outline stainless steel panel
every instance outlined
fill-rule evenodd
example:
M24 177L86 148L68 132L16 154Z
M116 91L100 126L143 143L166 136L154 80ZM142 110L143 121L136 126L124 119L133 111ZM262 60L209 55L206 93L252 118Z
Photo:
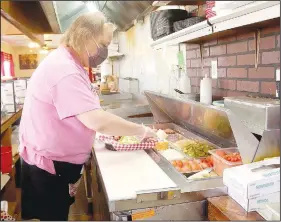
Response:
M254 161L258 161L262 160L267 157L275 157L280 156L280 129L276 129L278 130L272 130L264 131L263 135L261 140L256 154L254 158Z
M235 145L235 140L225 109L213 106L209 106L195 101L189 100L182 100L178 98L173 98L152 92L146 91L145 94L151 107L151 110L156 121L158 123L172 122L184 128L208 138L208 140L223 147L227 147Z
M224 101L225 107L231 110L250 131L259 135L263 134L264 130L280 129L280 100L262 98L240 97L226 97Z
M152 8L152 1L92 1L97 9L103 12L109 21L110 21L118 26L119 30L124 31L128 30L133 24L133 20L141 17L148 13ZM61 31L64 32L75 19L80 15L84 13L89 11L86 6L86 1L67 1L63 2L59 1L54 1L56 8L56 13L59 23L61 27Z
M258 139L252 134L248 128L244 126L244 125L237 116L232 113L231 111L227 111L228 114L228 118L230 122L232 130L235 136L236 141L243 163L250 163L252 162L257 151L257 150L259 143Z
M140 203L149 201L166 200L179 199L181 195L181 192L179 188L167 188L169 189L161 190L154 190L138 191L137 194L137 203Z
M180 220L191 221L189 220L197 221L201 221L206 219L206 210L207 202L205 201L197 201L199 202L194 202L178 204L165 206L161 206L152 208L142 209L132 210L132 215L137 214L148 211L152 209L155 215L153 216L142 219L143 220L174 220L172 221Z
M278 100L261 99L245 97L237 98L225 98L225 108L218 107L207 105L191 100L182 100L169 97L152 92L147 91L145 94L151 106L151 110L156 121L161 123L170 121L185 129L201 136L205 138L209 141L221 147L238 147L243 163L249 163L255 160L256 153L265 151L258 151L260 142L251 132L261 135L266 131L280 128L280 101ZM270 140L265 139L261 148L270 146L271 145L266 143Z

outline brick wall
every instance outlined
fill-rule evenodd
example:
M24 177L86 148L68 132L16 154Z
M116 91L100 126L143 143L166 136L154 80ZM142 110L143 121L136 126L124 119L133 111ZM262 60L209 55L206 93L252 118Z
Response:
M192 91L195 92L199 92L200 81L206 73L211 76L211 61L217 60L218 68L218 79L213 79L213 95L218 97L229 96L237 96L250 94L269 95L275 95L276 88L275 75L276 69L280 67L280 26L271 26L261 30L260 52L258 69L254 69L255 59L255 47L254 32L246 32L223 38L218 38L203 44L203 58L204 56L203 64L204 68L202 73L199 45L187 44L187 73L191 79Z

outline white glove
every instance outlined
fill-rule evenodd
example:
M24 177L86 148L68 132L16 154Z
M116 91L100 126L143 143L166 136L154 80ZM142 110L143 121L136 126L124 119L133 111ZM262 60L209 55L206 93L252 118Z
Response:
M157 140L157 133L156 135L157 130L153 129L152 129L149 127L142 125L143 126L145 130L142 140L148 138L156 138Z

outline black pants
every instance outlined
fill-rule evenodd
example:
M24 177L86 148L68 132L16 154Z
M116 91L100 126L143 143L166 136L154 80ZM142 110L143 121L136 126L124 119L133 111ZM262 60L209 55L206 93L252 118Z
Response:
M56 172L56 175L51 174L46 171L41 169L34 165L30 165L21 158L21 166L22 170L21 175L22 201L22 219L25 220L34 219L38 219L42 221L68 221L69 206L74 202L74 197L70 197L69 192L69 183L74 184L80 179L81 175L80 173L83 165L70 164L70 163L54 161L53 160Z

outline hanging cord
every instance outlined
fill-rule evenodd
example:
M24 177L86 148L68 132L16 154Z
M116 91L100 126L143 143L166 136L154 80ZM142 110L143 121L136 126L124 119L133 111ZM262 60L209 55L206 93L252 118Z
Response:
M106 6L107 2L106 0L102 8L101 12L103 12L103 11Z
M258 30L255 32L255 67L256 71L258 69L260 49L260 33L261 33L260 29L256 29Z
M203 45L204 44L200 43L200 52L201 66L202 76L204 72L203 73L204 69L204 66L203 61L204 63L203 52Z

